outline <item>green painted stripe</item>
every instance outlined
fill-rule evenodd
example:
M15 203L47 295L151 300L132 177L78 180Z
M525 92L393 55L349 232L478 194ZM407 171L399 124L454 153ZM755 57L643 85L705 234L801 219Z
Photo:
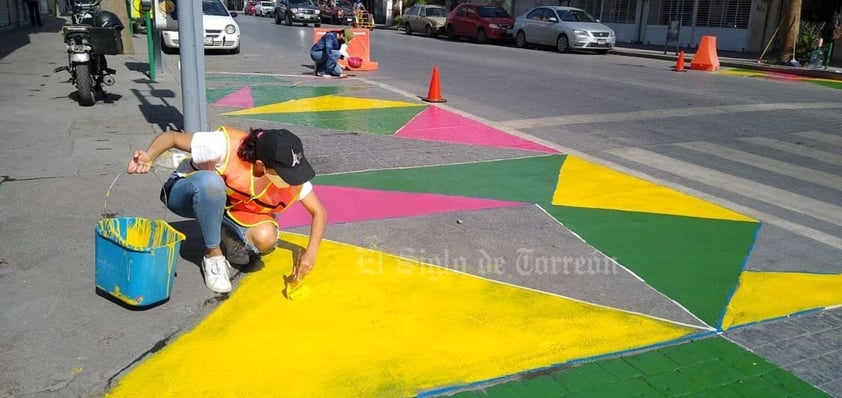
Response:
M789 396L827 397L822 391L762 358L720 337L717 336L634 355L589 363L535 376L529 376L477 390L461 392L453 396L468 397L600 397L715 396L719 397L742 396L762 397Z
M344 91L339 87L324 87L302 86L250 86L255 107L284 102L296 99L307 98L329 95L334 95Z
M828 81L810 80L810 82L819 85L835 89L842 89L842 81Z
M727 305L730 295L737 283L742 266L751 249L759 223L685 217L613 210L547 206L546 210L587 242L634 272L656 289L680 303L709 325L717 325L722 310Z
M230 116L289 124L348 131L358 131L382 135L392 135L427 106L413 106L407 107L388 108L367 110L306 112L294 113L259 114L236 116Z
M320 176L313 181L318 184L357 187L364 188L408 192L432 193L533 203L537 202L550 201L556 185L560 168L565 158L564 154L455 165L436 166L372 171Z
M205 79L209 81L226 82L236 82L259 83L289 83L288 80L283 79L269 75L255 74L208 74Z

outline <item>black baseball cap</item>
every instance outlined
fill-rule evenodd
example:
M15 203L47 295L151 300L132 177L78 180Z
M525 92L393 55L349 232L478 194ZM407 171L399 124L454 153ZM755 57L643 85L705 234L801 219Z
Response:
M283 180L291 185L300 185L310 180L315 176L315 172L305 157L301 140L294 134L286 129L270 129L258 134L256 149L257 159L262 161L266 166L273 168Z

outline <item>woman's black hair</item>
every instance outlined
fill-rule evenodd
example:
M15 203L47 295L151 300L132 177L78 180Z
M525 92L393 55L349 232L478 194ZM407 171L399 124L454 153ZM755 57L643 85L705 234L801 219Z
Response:
M237 152L238 157L242 160L247 161L251 163L255 163L257 159L257 155L256 150L257 145L258 137L263 131L262 129L256 129L250 128L248 136L244 138Z

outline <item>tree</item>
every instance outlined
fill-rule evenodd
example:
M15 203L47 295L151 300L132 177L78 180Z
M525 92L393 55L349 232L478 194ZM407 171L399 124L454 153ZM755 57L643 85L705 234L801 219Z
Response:
M800 24L802 4L802 0L790 0L788 8L784 9L781 22L783 37L782 47L779 59L780 63L786 63L793 59L795 55L795 47L798 40Z
M117 15L119 19L123 22L125 29L122 30L121 34L123 45L124 54L134 54L135 50L133 45L133 41L131 36L129 27L132 22L128 14L128 12L126 0L102 0L101 5L101 9L110 11Z

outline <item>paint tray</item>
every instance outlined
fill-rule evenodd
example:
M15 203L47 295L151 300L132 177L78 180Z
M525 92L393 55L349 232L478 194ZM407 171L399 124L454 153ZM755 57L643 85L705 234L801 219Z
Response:
M152 220L134 217L119 217L100 220L95 227L95 280L98 293L103 293L131 307L147 307L165 301L170 297L180 245L186 237L163 220Z

